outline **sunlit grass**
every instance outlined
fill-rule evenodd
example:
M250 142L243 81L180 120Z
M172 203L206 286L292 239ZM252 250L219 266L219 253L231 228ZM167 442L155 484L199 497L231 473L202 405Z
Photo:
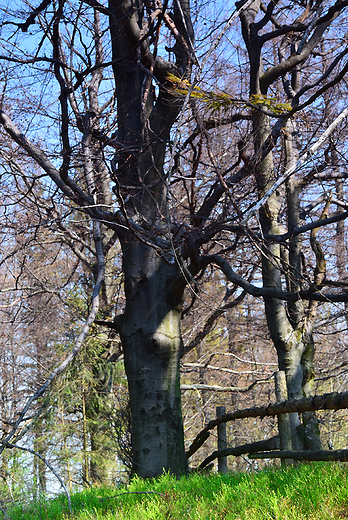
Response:
M334 463L316 463L314 464L303 464L294 468L278 469L269 469L261 472L235 473L224 475L213 474L209 476L195 474L179 479L166 475L154 480L133 479L128 486L117 488L91 488L71 496L74 519L79 520L95 519L100 520L160 520L165 519L220 520L266 520L270 519L289 520L319 520L348 518L348 469L344 464ZM14 520L69 519L67 500L64 495L52 500L22 505L7 511L7 516Z

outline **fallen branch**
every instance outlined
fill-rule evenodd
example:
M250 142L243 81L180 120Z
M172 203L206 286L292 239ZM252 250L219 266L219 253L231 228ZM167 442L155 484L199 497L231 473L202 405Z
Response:
M202 435L200 437L197 441L196 443L192 443L189 449L186 453L186 458L189 459L192 455L194 453L197 451L210 436L210 431L206 432Z
M280 443L279 436L275 436L271 438L263 441L259 441L239 446L218 451L215 451L203 461L200 465L198 469L203 469L214 460L219 457L234 456L239 456L245 454L251 454L255 452L270 450L276 450L280 448Z
M187 453L191 455L196 452L201 445L200 442L202 437L215 427L222 423L228 422L233 420L251 417L258 417L263 418L267 416L277 416L286 413L301 413L319 410L319 409L326 410L330 409L335 410L348 408L348 391L341 393L330 393L319 396L315 396L298 400L285 401L278 404L270 404L266 406L243 409L228 413L214 420L210 421L206 427L198 434L192 443Z
M344 449L340 450L333 450L311 451L290 451L292 450L267 452L252 453L247 456L251 459L262 459L271 458L290 459L302 461L335 461L348 462L348 449Z

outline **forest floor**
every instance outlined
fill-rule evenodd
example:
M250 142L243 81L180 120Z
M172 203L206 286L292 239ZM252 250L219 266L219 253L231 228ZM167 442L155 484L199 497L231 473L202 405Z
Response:
M128 486L90 488L72 495L71 500L73 516L69 513L67 497L63 495L51 500L43 500L15 506L0 514L0 518L6 520L49 520L53 519L96 520L160 520L164 519L227 520L266 520L270 519L285 520L319 520L348 518L348 467L342 463L328 463L303 464L283 469L271 468L265 470L221 475L214 473L207 475L195 474L179 479L166 475L154 480L133 479Z

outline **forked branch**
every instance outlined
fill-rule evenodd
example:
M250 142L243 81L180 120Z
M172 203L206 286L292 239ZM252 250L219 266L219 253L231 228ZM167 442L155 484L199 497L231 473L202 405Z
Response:
M260 209L269 199L284 182L309 160L335 129L341 122L344 119L348 116L348 107L339 114L339 115L329 126L323 133L319 139L307 150L305 152L296 163L285 172L272 186L253 208L250 209L245 215L241 224L245 225L250 218L256 214Z

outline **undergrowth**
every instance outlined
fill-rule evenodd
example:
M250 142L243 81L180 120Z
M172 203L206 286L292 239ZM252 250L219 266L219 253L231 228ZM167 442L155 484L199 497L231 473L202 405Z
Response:
M168 474L153 480L133 479L128 486L116 488L95 487L73 494L71 498L74 520L94 519L99 520L160 520L169 519L216 520L221 519L232 520L319 520L348 518L348 470L344 464L336 463L301 464L300 466L283 469L269 469L258 472L232 473L225 475L212 474L208 476L197 474L177 479ZM11 520L37 520L70 519L66 495L51 500L41 501L18 505L8 509L6 513ZM0 518L6 520L4 513L0 513Z

